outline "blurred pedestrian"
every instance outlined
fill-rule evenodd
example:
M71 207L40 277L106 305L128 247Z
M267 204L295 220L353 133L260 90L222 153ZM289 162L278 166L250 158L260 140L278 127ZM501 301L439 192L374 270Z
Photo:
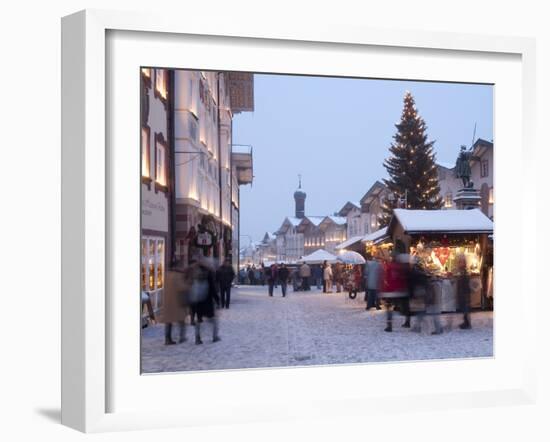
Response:
M314 265L313 268L312 272L314 280L314 284L315 283L318 290L321 289L322 281L322 269L320 265Z
M215 315L215 304L220 305L220 300L217 291L215 281L215 273L202 258L200 261L192 260L189 267L185 271L186 286L188 287L187 298L192 314L196 315L197 319L195 322L195 344L199 345L203 343L201 337L201 325L205 317L211 323L213 328L212 342L216 342L220 340L217 319Z
M147 309L148 315L146 324L142 327L146 327L148 323L149 324L153 325L156 323L155 316L149 293L145 291L141 291L141 311L143 312L144 305Z
M460 254L457 258L458 275L457 280L457 302L459 310L463 315L463 321L459 326L460 329L471 329L470 312L471 294L470 283L470 279L467 271L466 258L464 254Z
M275 274L277 273L275 264L273 264L268 268L267 273L268 292L269 296L273 296L273 291L277 275Z
M332 284L333 274L331 266L331 264L327 263L326 264L324 270L323 278L324 278L326 290L326 293L332 293Z
M183 268L183 262L179 262L177 266L166 270L163 291L163 304L159 316L159 322L164 323L164 345L173 345L177 343L172 339L172 331L173 323L177 323L179 327L179 337L178 342L181 343L186 340L186 333L185 320L189 313L189 308L186 296L187 285Z
M335 266L334 268L333 275L333 280L336 286L336 292L339 293L342 291L343 282L344 274L344 268L342 263L338 262Z
M327 288L326 281L324 277L325 270L327 266L328 265L326 260L325 260L322 265L321 270L321 275L323 287L323 293L325 293L327 292Z
M248 276L250 283L250 285L254 285L256 284L255 275L255 271L254 266L250 266L248 272Z
M290 274L290 272L288 268L284 263L281 263L278 270L278 275L281 286L282 294L283 298L284 297L286 296L287 286Z
M379 259L370 257L365 264L366 294L366 311L374 307L378 310L381 309L378 295L381 287L383 275L382 266Z
M386 309L387 325L384 331L388 332L392 332L392 328L393 310L402 306L404 298L408 298L407 273L407 267L394 256L391 260L384 265L384 273L382 289L379 296L385 300ZM402 314L404 310L400 309Z
M305 262L300 266L300 277L302 281L302 290L307 291L311 290L310 289L310 284L309 279L311 276L311 270L309 265Z
M231 294L231 287L235 277L235 273L230 259L226 258L224 262L216 272L216 278L219 285L220 290L221 306L223 308L229 309Z

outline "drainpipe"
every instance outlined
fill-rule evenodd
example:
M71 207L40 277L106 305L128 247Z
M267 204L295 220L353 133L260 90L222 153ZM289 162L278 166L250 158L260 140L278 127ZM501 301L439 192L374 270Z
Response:
M218 172L219 194L219 205L220 227L220 240L224 238L223 211L222 183L221 148L221 131L220 108L221 101L220 92L220 77L223 73L219 72L217 74L217 121L218 143ZM224 255L228 254L224 246ZM221 245L225 245L225 241L223 241ZM225 259L225 256L221 256L219 257Z
M171 247L170 254L170 263L172 267L175 265L176 237L175 239L176 221L176 206L175 183L176 179L175 170L175 139L174 116L175 82L175 70L169 70L168 91L168 111L167 126L170 157L170 178L169 182L170 202L170 208L169 206L170 216L169 230Z

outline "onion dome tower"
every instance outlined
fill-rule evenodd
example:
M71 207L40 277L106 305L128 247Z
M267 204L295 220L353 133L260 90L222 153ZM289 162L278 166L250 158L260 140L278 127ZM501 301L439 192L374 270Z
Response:
M294 192L295 206L295 217L301 219L305 217L305 207L306 193L302 190L301 185L301 175L299 175L299 185L298 189Z

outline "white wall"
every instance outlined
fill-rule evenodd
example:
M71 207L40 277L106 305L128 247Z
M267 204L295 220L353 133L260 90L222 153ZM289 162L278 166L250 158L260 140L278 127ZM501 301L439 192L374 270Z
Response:
M347 24L356 27L419 29L434 31L537 36L537 63L539 96L538 117L540 132L538 170L533 169L533 188L543 189L547 174L542 168L549 163L549 152L542 124L550 119L550 108L546 105L550 89L550 48L550 32L546 2L531 0L507 2L467 0L453 4L432 0L377 2L360 2L345 0L334 3L280 0L258 9L256 2L242 0L209 2L206 10L203 2L187 2L128 0L59 0L55 2L21 0L17 2L5 2L0 19L0 37L3 63L0 75L5 106L0 107L3 135L2 152L9 157L11 166L3 168L3 180L18 191L3 192L2 224L5 232L0 266L17 288L11 291L9 310L17 314L3 314L3 360L0 386L4 400L1 405L3 440L33 440L84 441L90 438L58 425L60 352L60 209L60 17L83 8L102 8L161 11L168 6L184 20L189 18L205 20L216 14L235 23L235 30L239 30L239 21L272 23L294 21L298 24L310 21ZM337 419L324 421L225 426L156 432L149 431L100 435L92 438L99 441L148 441L160 439L211 440L287 440L290 433L294 439L325 440L352 440L365 433L370 438L387 439L390 424L392 440L460 440L464 435L449 431L463 422L471 440L506 440L508 436L534 441L543 441L548 434L547 422L550 385L546 376L539 383L539 406L507 406L469 409L453 412L444 410L428 417L420 411L396 416L378 415L374 417L376 424L365 429L364 419ZM38 266L29 263L29 244L38 242L47 259L41 259ZM539 373L550 373L547 348L541 344ZM541 297L539 308L531 311L540 320L550 306L548 297ZM535 275L547 261L539 248L540 256L529 263ZM430 422L425 432L413 432L420 422ZM545 238L540 221L534 237ZM538 210L543 210L544 198L539 198ZM545 219L539 211L538 219Z

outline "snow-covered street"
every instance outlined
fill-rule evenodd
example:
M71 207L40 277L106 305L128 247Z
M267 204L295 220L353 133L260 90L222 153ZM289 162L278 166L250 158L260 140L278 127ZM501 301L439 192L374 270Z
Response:
M212 343L212 327L206 322L201 326L203 345L194 345L194 329L187 325L187 341L181 344L164 346L164 325L150 326L142 330L142 369L144 373L205 370L378 362L449 358L488 357L493 356L493 312L473 312L471 330L457 329L462 317L457 314L446 314L441 317L446 331L441 335L431 335L432 327L431 321L424 321L420 334L401 327L403 319L399 314L394 314L394 332L385 333L385 311L366 310L362 292L355 300L350 300L345 293L325 294L315 288L310 292L289 292L284 299L279 286L273 298L267 295L267 286L242 286L233 289L230 309L217 311L219 319L221 342ZM174 339L178 339L178 329L175 325L173 332Z

